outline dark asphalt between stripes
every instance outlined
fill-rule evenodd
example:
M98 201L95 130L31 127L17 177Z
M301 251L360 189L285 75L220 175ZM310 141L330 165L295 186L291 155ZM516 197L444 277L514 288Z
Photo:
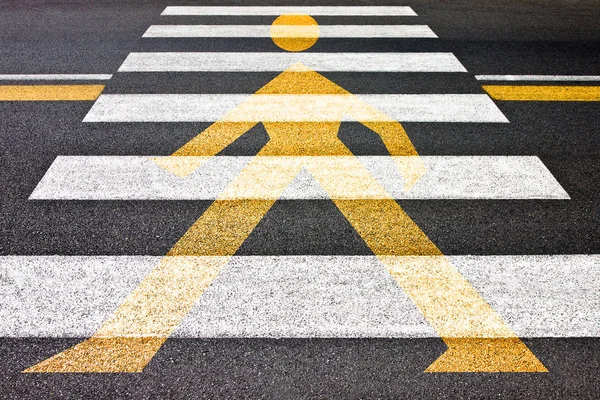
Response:
M110 399L140 398L147 399L233 399L241 398L296 399L491 399L596 399L600 380L597 373L600 363L600 340L587 338L559 339L526 339L525 343L553 372L548 374L427 374L422 372L445 348L443 341L435 339L169 339L142 374L17 374L15 372L82 341L76 339L5 339L0 345L0 390L4 399L42 398L47 399L79 398Z
M550 374L425 374L421 372L446 348L440 339L170 339L142 374L86 374L22 375L19 371L80 341L76 339L26 338L0 338L0 399L48 398L410 398L595 399L600 397L600 338L523 339L549 370ZM0 102L0 255L164 255L210 203L198 201L30 201L26 200L57 155L169 155L208 125L189 123L153 123L81 124L92 102L30 103ZM450 255L473 254L557 254L600 253L600 119L600 103L542 103L496 102L511 124L406 123L405 128L421 155L537 155L573 199L568 201L400 201L402 206L443 252ZM423 40L321 40L311 51L452 51L470 73L466 74L430 74L422 82L419 74L377 74L369 77L346 73L331 73L326 75L356 93L481 93L474 74L537 74L600 75L600 6L597 1L499 0L485 2L426 0L401 2L414 8L420 17L403 18L400 22L428 24L441 39ZM276 51L269 40L140 39L149 25L163 23L268 24L273 17L160 17L165 5L200 5L196 2L92 0L52 1L3 1L0 5L0 73L97 73L116 74L107 84L106 93L242 93L255 90L275 74L261 73L250 79L242 74L117 74L117 69L131 51ZM330 201L278 201L237 254L371 254L368 248ZM386 154L381 142L375 134L356 123L343 123L340 137L356 155ZM226 155L253 155L268 140L260 124L221 154ZM399 23L397 18L318 17L321 24L370 23ZM259 0L226 3L214 0L201 5L267 5ZM342 4L367 5L363 0Z
M403 124L421 155L537 155L571 196L571 200L405 200L399 201L409 214L445 254L563 254L598 253L600 248L600 218L597 206L600 200L596 182L600 182L600 137L594 124L600 111L599 103L519 103L499 102L499 106L512 123L505 124L409 123ZM130 254L162 255L166 253L210 203L204 201L30 201L26 200L57 155L169 155L202 130L208 124L180 123L80 123L91 103L0 103L0 112L4 116L5 151L3 220L5 231L1 254L125 255ZM240 250L238 254L371 254L331 201L283 200L277 202ZM379 137L360 124L348 122L342 125L339 136L357 156L387 154ZM258 125L220 154L227 155L254 155L266 142L268 137L262 125Z
M119 73L108 83L103 93L109 94L144 93L216 93L220 94L235 93L247 94L255 92L279 74L275 72L255 72L249 78L248 73L227 72L215 73L180 72L176 73L162 72L164 73ZM366 93L392 94L401 93L409 94L414 93L485 93L480 85L470 74L462 73L359 73L337 72L323 72L322 75L340 85L350 92L355 94Z

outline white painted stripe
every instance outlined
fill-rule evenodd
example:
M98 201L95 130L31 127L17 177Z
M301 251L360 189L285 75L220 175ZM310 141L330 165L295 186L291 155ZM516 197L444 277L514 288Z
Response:
M482 81L600 81L600 75L595 76L593 75L476 75L475 78Z
M359 106L360 99L386 114L389 118L399 121L422 122L485 122L504 123L509 121L486 94L363 94L354 96L342 95L259 95L229 94L108 94L99 96L83 121L88 122L210 122L225 118L229 121L283 122L288 121L340 121L339 109L347 109L354 113L347 118L365 121L375 121L385 117ZM238 113L228 113L238 106Z
M148 38L173 37L236 37L271 38L271 25L151 25L143 36ZM319 25L319 37L324 38L437 38L436 34L426 25ZM298 35L303 34L300 29ZM312 31L308 32L312 37Z
M119 69L120 72L256 72L267 71L280 72L297 63L302 63L314 70L325 72L346 71L353 72L467 72L465 68L452 53L435 52L431 53L344 53L262 52L213 52L209 53L195 52L153 52L137 53L133 52L129 54Z
M227 186L251 160L264 163L275 175L279 165L287 165L292 162L314 161L319 167L336 172L341 177L353 177L360 173L354 162L354 157L252 157L232 156L204 157L208 160L192 174L184 178L173 175L152 161L153 157L145 156L58 156L30 196L32 200L57 200L61 199L100 200L211 200L222 194ZM357 156L358 160L377 180L393 198L400 199L569 199L568 195L540 160L534 156L420 156L428 171L410 191L404 192L402 179L392 158L384 156ZM283 199L324 199L329 198L307 172L301 172L283 194ZM364 186L359 188L339 188L335 198L383 198L381 190ZM228 192L220 197L224 199L257 198L278 198L259 188L251 186ZM198 157L181 157L192 162ZM268 176L263 179L276 179Z
M176 331L174 337L435 337L436 334L404 293L374 256L235 256ZM2 301L0 305L0 337L89 337L100 325L118 306L148 272L159 263L162 257L140 256L2 256L0 260L0 277L2 284ZM474 286L520 337L600 337L600 298L597 293L600 282L600 255L549 255L527 256L507 255L503 256L449 256L450 261Z
M112 74L0 74L0 80L108 80L112 78Z
M241 6L167 6L161 15L231 15L240 16L244 15L255 16L278 16L284 14L308 14L314 16L414 16L418 15L409 6L251 6L247 7Z

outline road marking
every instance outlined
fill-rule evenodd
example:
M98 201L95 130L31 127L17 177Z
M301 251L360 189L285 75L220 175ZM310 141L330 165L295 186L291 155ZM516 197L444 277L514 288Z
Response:
M275 179L295 164L311 163L316 168L328 171L341 180L360 175L363 171L355 169L354 156L285 157L279 156L258 157L255 162L262 163L265 173L249 184L224 192L230 182L246 167L253 157L226 156L214 157L177 157L183 170L198 170L183 179L169 173L152 161L158 157L146 156L58 156L30 196L30 200L213 200L219 197L226 200L247 199L278 199L280 194L267 191L261 182ZM407 158L410 165L411 157L357 156L358 160L386 191L382 193L378 186L372 187L366 184L360 187L339 186L331 197L342 199L382 199L391 196L396 199L570 199L568 195L540 160L534 156L419 156L428 171L409 191L405 191L397 165ZM330 199L307 170L303 170L282 194L281 199Z
M147 38L182 37L240 37L267 38L272 37L271 26L267 25L151 25L143 36ZM318 36L322 38L437 38L436 34L426 25L319 25L318 30ZM282 37L287 34L287 30L292 31L297 35L314 36L314 34L305 28L300 29L292 25L284 30L274 32L276 36Z
M195 258L163 257L159 263L127 297L117 309L102 325L91 338L28 369L23 372L140 372L164 343L180 320L187 315L197 300L216 277L227 261L229 257L201 257Z
M108 80L112 78L112 74L0 74L0 80Z
M208 53L196 52L145 52L141 53L131 52L119 68L119 72L262 72L267 71L280 72L297 63L302 63L314 70L322 72L467 72L465 68L452 53L433 52L411 53L301 53L277 52L212 52Z
M390 276L375 256L234 256L224 270L195 305L171 336L178 338L245 337L296 338L319 337L344 338L434 338L438 336L409 298ZM3 279L3 300L0 306L0 337L90 337L151 270L162 262L163 256L2 256L0 260L0 275ZM600 255L462 255L447 257L520 337L600 337L600 300L596 294L600 283Z
M516 101L600 101L600 86L522 86L484 85L483 88L491 97L497 100Z
M283 50L294 52L298 52L303 51L313 46L317 41L319 37L319 33L320 29L316 20L309 15L301 14L287 14L277 17L273 22L269 29L270 36L274 43Z
M254 96L239 94L110 94L101 95L84 118L84 122L208 122L217 121L224 117L230 122L262 121L267 122L304 121L309 112L313 121L334 121L340 108L346 108L354 113L350 119L369 121L378 121L382 117L357 107L358 101L363 101L380 110L396 121L427 122L482 122L505 123L509 121L486 94L394 94L324 95L259 94ZM230 114L226 111L241 106L240 113Z
M241 16L245 15L260 16L278 16L284 14L306 14L314 16L416 16L417 14L408 6L316 6L265 6L267 7L256 6L244 7L236 6L167 6L161 15L208 15L212 16L221 15L232 15Z
M547 372L545 367L435 245L393 198L345 200L334 197L345 188L374 188L380 194L388 193L348 150L337 135L343 116L350 115L377 133L392 156L417 156L417 152L400 123L306 66L300 65L293 70L281 73L242 104L236 106L217 122L176 151L174 155L204 155L213 156L260 121L268 132L269 140L257 156L294 156L299 162L281 165L273 179L262 180L272 167L260 162L260 157L253 158L227 187L222 196L246 186L259 185L274 198L267 200L227 200L219 196L201 215L160 262L140 283L91 338L30 368L25 372L141 372L166 340L170 336L273 205L304 167L312 175L393 278L405 291L449 348L427 368L425 372ZM407 191L427 172L425 166L418 156L410 159L395 160ZM313 155L347 155L345 161L358 174L338 176L331 170L313 162ZM191 168L181 169L179 157L173 157L177 162L164 162L167 157L154 161L179 176L190 175ZM276 45L290 51L301 51L313 43L281 42ZM306 78L298 81L294 72L300 67L312 83L305 88ZM288 17L312 24L317 22L307 16ZM269 104L271 113L255 113ZM202 256L192 258L168 256Z
M487 81L600 81L600 75L528 75L477 75L474 77L478 80Z
M14 85L0 86L0 101L83 101L96 100L104 88L104 85L38 85L34 86Z

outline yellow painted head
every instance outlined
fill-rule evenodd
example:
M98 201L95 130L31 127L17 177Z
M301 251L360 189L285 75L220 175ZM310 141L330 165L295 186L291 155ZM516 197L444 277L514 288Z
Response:
M315 44L319 36L319 27L317 23L311 16L304 14L284 14L275 19L271 26L271 35L272 39L277 46L287 51L296 52L306 50Z

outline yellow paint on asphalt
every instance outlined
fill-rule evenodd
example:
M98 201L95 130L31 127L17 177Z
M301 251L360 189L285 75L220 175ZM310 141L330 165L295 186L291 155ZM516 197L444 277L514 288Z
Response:
M304 94L323 95L327 94L332 95L347 95L352 94L338 85L333 83L328 79L301 63L293 63L290 67L279 74L275 79L258 90L255 94L268 95L288 95L292 94L297 95Z
M261 155L278 156L353 156L350 151L337 136L342 119L347 116L352 117L380 135L390 154L399 156L418 155L401 124L353 95L315 71L311 71L301 64L297 64L279 75L237 107L225 115L222 120L215 123L175 152L173 156L214 156L255 125L262 122L271 140L261 151ZM313 104L303 106L298 110L299 105L306 101L311 102L311 98L303 95L330 95L320 98L328 100L318 108ZM265 102L263 95L279 95L280 102ZM265 122L263 113L268 117L276 122ZM289 121L290 114L295 114L296 121ZM324 114L332 121L323 121Z
M209 157L177 156L179 157L169 156L165 156L163 157L156 157L152 158L152 161L159 166L173 174L183 178L191 174L211 158Z
M390 198L389 194L383 190L380 184L353 155L335 156L286 156L266 155L262 152L254 157L251 164L245 169L243 179L238 179L232 184L219 196L219 200L257 199L261 200L278 199L281 195L282 191L281 187L286 188L291 180L304 168L316 175L322 176L323 185L330 181L338 181L336 185L330 186L329 194L332 199L352 200L357 199L375 199ZM155 163L161 167L180 177L185 177L210 160L211 156L165 156L151 158ZM416 156L393 156L391 157L404 179L404 191L409 191L416 182L425 174L426 170L420 157Z
M416 304L420 305L420 310L441 336L458 338L473 337L501 338L514 336L512 332L472 286L460 273L457 269L450 264L445 257L390 257L377 254L379 259Z
M202 256L206 255L213 256L232 256L250 234L266 213L274 205L275 200L216 200L210 206L169 251L168 256Z
M148 274L111 317L99 329L93 337L65 351L24 371L25 372L141 372L184 317L188 314L195 302L210 285L231 257L164 257L158 266Z
M506 324L502 319L449 261L446 257L398 257L377 255L379 259L419 309L448 346L448 350L425 371L432 372L548 372L544 366Z
M430 373L464 372L481 373L544 373L548 372L545 366L540 362L520 339L516 337L496 338L449 338L441 337L449 348L424 371Z
M366 170L337 136L342 118L352 116L378 134L392 156L417 156L415 148L401 125L319 74L297 64L278 76L246 101L174 153L172 157L157 158L156 163L179 176L187 176L205 159L187 160L185 156L213 157L259 122L263 123L270 140L259 153L228 186L220 198L213 202L168 253L164 261L150 273L91 339L28 370L32 372L66 372L75 364L77 371L112 372L126 368L140 372L202 294L247 238L302 168L306 168L333 200L338 208L447 344L449 349L428 368L428 372L520 372L527 371L546 372L545 368L468 281L449 262L435 245L400 206ZM407 191L427 171L418 156L398 163ZM255 190L270 198L262 200L224 200L236 192ZM314 93L324 93L344 101L304 105L299 99L307 100ZM374 191L380 199L338 199L339 193L354 193L358 191ZM256 105L264 94L280 95L281 99L256 113ZM158 338L141 349L122 338L150 338ZM345 156L336 166L320 156ZM280 47L293 51L303 50L302 46L286 42ZM97 338L117 340L114 348ZM269 156L279 157L276 163L268 163ZM282 25L293 25L286 16ZM327 122L319 117L327 112ZM411 256L408 261L397 256Z
M25 373L140 373L168 338L164 337L122 337L100 338L94 336L81 343L39 363L23 371Z
M271 36L274 43L279 47L285 50L295 52L306 50L314 45L318 39L319 33L319 28L317 23L313 18L308 15L302 14L284 14L275 19L271 26Z
M4 85L0 87L0 101L87 101L96 100L103 90L105 85Z
M360 122L391 122L390 117L376 110L360 98L351 94L321 94L317 95L307 94L281 94L277 95L255 94L235 107L235 113L228 113L220 119L224 121L237 122L245 122L257 120L267 123L275 122L279 123L286 122L339 122L349 117ZM275 103L279 107L272 107Z
M494 100L515 101L578 101L583 102L600 101L600 86L535 86L491 85L484 85L483 88Z

